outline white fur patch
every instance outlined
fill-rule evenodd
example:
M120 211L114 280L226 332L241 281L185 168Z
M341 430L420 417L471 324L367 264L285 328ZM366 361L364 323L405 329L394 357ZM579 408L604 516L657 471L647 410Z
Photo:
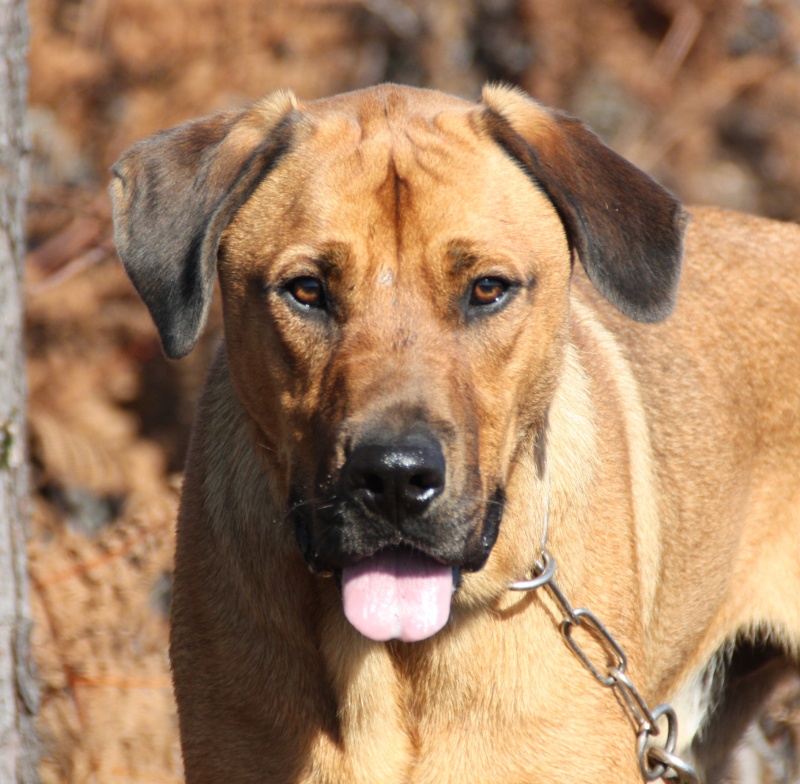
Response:
M692 675L686 683L672 696L670 703L676 713L678 721L678 747L676 751L681 758L692 760L691 747L692 743L708 721L716 706L719 696L720 673L725 669L725 651L719 651L704 667Z

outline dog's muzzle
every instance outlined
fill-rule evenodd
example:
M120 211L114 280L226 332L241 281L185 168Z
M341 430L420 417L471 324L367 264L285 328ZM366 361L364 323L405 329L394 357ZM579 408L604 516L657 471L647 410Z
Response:
M417 641L432 636L448 622L451 598L460 580L460 572L481 569L496 539L503 506L501 493L483 504L476 496L454 493L448 486L448 465L440 442L429 433L416 431L391 440L365 439L354 446L338 475L332 496L318 504L297 503L295 517L298 540L311 570L333 572L340 578L345 615L355 628L373 640Z
M343 569L341 577L344 612L351 624L368 638L378 641L397 639L409 642L426 638L440 630L448 620L454 581L453 569L409 548L393 547L379 552ZM446 465L440 445L431 439L418 436L392 445L368 444L358 447L349 458L343 473L349 497L371 512L386 519L408 540L418 540L424 514L445 489Z

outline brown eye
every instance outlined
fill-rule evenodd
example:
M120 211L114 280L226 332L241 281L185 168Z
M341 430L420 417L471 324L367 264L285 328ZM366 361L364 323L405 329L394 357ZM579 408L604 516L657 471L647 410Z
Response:
M322 282L317 278L310 276L301 276L288 282L285 287L287 291L297 303L308 308L325 308L325 294Z
M475 306L485 306L494 304L503 299L509 288L508 282L498 277L484 277L476 281L473 285L470 300L470 305Z

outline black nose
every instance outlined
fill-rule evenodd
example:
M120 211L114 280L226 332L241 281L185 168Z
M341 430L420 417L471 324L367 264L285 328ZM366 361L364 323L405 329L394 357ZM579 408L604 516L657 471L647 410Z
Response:
M415 436L389 445L377 444L365 444L356 448L351 455L346 466L345 475L349 493L358 498L371 510L394 522L406 517L421 515L444 489L446 465L442 450L436 441L427 437Z

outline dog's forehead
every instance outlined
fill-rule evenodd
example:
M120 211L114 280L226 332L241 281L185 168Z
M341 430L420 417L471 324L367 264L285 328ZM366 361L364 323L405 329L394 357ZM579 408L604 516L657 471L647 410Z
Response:
M386 85L295 106L295 131L288 151L232 222L240 247L245 240L253 253L264 258L295 254L292 248L312 248L338 244L374 261L375 269L398 264L403 247L407 258L425 259L427 254L462 242L473 247L521 249L532 243L531 222L539 220L536 246L553 245L552 252L561 252L564 241L563 227L551 203L485 130L483 105L421 89Z
M370 168L382 170L390 163L400 178L410 178L427 163L435 165L435 161L484 153L476 142L481 131L479 106L474 103L428 90L390 85L384 85L298 106L305 130L296 139L298 155L313 155L320 170L345 169L344 176L350 178L356 166L361 177L368 173Z
M527 177L492 138L483 123L486 106L429 90L391 85L376 87L297 105L295 132L288 151L260 190L270 210L287 202L285 195L290 192L292 214L314 212L316 226L325 223L326 213L331 210L340 226L349 212L386 209L387 205L417 214L415 219L439 223L437 216L443 220L468 207L475 223L477 214L499 217L508 202L520 203L520 212L530 214L529 200L546 201Z

